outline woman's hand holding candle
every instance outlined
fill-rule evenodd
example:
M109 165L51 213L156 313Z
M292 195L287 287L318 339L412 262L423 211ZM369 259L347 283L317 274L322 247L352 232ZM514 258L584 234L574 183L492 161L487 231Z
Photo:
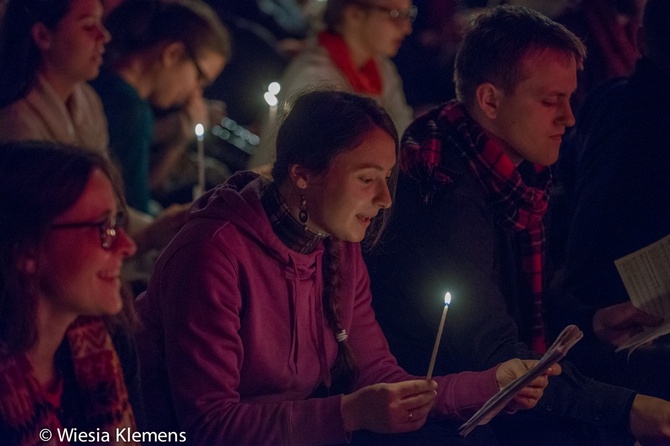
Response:
M411 380L395 383L379 383L362 388L350 394L341 396L341 410L345 429L350 432L363 429L379 433L394 433L415 431L423 426L435 400L437 384L435 381L417 380Z

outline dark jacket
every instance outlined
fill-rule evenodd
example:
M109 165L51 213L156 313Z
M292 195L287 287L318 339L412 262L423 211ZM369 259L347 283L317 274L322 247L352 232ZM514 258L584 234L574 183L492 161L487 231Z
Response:
M559 263L563 261L562 279L555 291L556 296L550 321L553 332L566 323L577 323L584 329L585 339L576 346L575 355L591 372L618 383L624 384L664 398L670 397L670 389L661 371L670 366L670 355L666 354L649 358L646 352L637 351L629 358L626 352L616 355L613 348L598 341L592 331L593 314L597 309L624 302L629 298L614 263L616 259L651 244L670 233L670 208L667 204L670 197L670 145L667 134L670 123L670 77L647 60L641 59L632 77L610 81L594 92L583 108L574 127L562 145L558 174L561 197L561 205L554 214L551 226L557 229L553 239ZM561 236L560 227L567 232ZM641 367L648 369L640 375ZM649 361L654 361L653 365L645 366Z

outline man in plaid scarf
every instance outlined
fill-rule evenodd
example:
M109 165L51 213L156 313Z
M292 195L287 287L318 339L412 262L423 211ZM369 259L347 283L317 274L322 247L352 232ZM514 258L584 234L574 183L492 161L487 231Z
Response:
M563 132L575 123L569 101L577 85L577 69L581 69L585 56L584 46L570 30L527 8L505 6L486 10L471 24L456 59L455 78L458 100L446 103L417 119L404 134L400 158L400 175L392 223L380 248L368 257L376 315L400 364L414 374L425 373L440 318L445 291L452 295L436 366L436 374L483 369L511 357L538 357L547 348L541 309L544 286L544 218L548 204L551 176L547 167L556 162ZM661 432L670 432L670 403L586 378L564 360L562 375L552 380L535 409L513 417L499 416L492 421L502 445L631 445L636 440L670 441Z

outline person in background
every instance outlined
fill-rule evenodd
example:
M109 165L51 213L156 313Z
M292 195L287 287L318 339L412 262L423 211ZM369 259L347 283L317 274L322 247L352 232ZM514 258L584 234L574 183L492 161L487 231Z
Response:
M575 122L569 100L577 85L577 72L586 56L582 42L564 27L529 8L502 6L483 11L468 30L456 58L454 75L459 99L441 105L414 121L403 137L394 219L379 247L367 260L372 282L373 306L399 364L416 374L430 353L446 290L452 294L436 367L440 374L471 370L483 370L509 358L535 358L545 351L547 343L543 319L544 277L544 226L551 178L548 167L557 160L562 133ZM497 417L492 423L502 445L632 445L636 439L643 444L669 444L670 402L589 379L568 362L562 360L563 373L550 383L535 409L509 417Z
M106 43L111 39L109 33L102 23L103 9L99 0L44 1L40 0L12 0L6 12L0 45L0 142L43 141L75 145L109 156L109 142L107 118L99 97L86 81L98 76ZM138 246L136 259L165 246L182 224L185 210L176 206L165 211L154 220L133 209L129 209L129 230Z
M152 106L165 109L184 104L183 110L189 115L192 130L196 123L209 124L207 109L202 96L202 89L216 78L222 70L230 52L228 36L226 30L210 7L200 1L186 0L171 1L159 0L126 0L110 12L104 22L113 37L105 57L105 65L100 76L91 83L101 98L109 125L111 156L119 161L126 188L126 194L129 205L145 213L155 213L150 210L150 188L149 184L151 147L153 139L153 118ZM186 145L182 144L165 157L178 156Z
M312 92L296 99L280 128L272 182L251 172L240 172L193 204L186 225L159 258L146 291L136 303L144 327L138 335L145 402L152 402L151 430L183 429L193 444L332 444L352 441L362 444L443 444L447 436L457 444L473 444L445 428L432 438L423 435L427 418L463 420L473 414L486 400L533 364L513 359L478 373L465 373L430 379L409 375L396 364L372 312L368 277L359 246L366 234L374 240L377 228L382 227L391 205L398 142L394 124L380 106L370 98L333 90ZM547 376L539 377L509 404L508 411L535 406L547 382ZM489 436L483 444L496 444ZM557 365L548 374L560 373ZM387 433L415 433L395 436Z
M103 153L107 152L108 141L107 124L100 100L93 90L86 82L98 76L105 45L111 38L102 23L103 8L99 0L74 0L54 1L32 0L12 0L8 5L4 18L0 40L0 142L27 140L57 141L66 144L75 144Z
M628 387L670 400L670 386L665 373L670 365L670 349L667 339L662 339L647 348L617 352L616 348L644 329L660 324L663 318L648 313L633 306L615 265L614 261L670 234L670 209L663 204L670 188L667 172L670 167L670 150L665 138L665 130L670 124L670 111L658 105L670 99L670 32L666 26L670 21L670 2L648 0L644 13L639 45L642 55L630 77L611 80L593 92L586 101L576 125L563 142L558 167L558 190L563 206L552 212L551 227L565 230L565 242L556 242L558 251L565 259L555 261L562 266L553 285L553 308L548 319L552 332L563 323L577 323L584 328L585 338L575 350L573 360L580 368L600 380ZM551 240L559 240L553 231Z
M640 55L636 42L644 5L647 0L582 0L571 3L556 19L577 35L586 44L588 56L584 68L578 75L578 88L572 98L572 105L578 116L581 108L587 96L603 83L611 79L631 74ZM556 3L544 0L548 4Z
M417 13L410 0L327 0L323 18L325 27L310 47L292 60L282 76L280 99L288 99L296 93L313 88L327 88L362 94L375 98L391 117L400 135L413 119L413 112L406 101L401 80L393 63L390 58L396 55L404 38L412 31L412 23ZM252 157L248 166L255 167L274 161L274 132L273 123L269 123L269 127L262 135L264 140Z
M20 142L0 145L0 439L2 444L31 445L44 441L43 429L49 429L55 441L59 441L59 429L76 429L81 432L107 433L113 444L134 444L117 438L117 429L136 429L136 417L141 420L142 411L137 360L127 315L132 312L132 302L122 300L120 274L123 260L134 253L135 245L123 228L125 207L118 175L107 159L96 153L50 142ZM120 313L125 303L126 314Z

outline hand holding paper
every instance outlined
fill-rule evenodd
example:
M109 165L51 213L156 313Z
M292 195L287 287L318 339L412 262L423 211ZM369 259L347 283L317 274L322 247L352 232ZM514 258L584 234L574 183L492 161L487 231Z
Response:
M582 338L583 334L576 325L568 325L561 333L556 340L537 364L521 376L502 389L484 404L484 406L459 428L459 433L463 436L468 435L476 426L483 425L487 423L510 403L521 391L549 368L563 358L574 344Z
M595 334L600 341L618 347L625 344L632 338L646 329L650 327L656 327L663 323L663 318L658 316L647 313L635 307L631 301L627 301L622 303L599 309L595 313L593 319L593 329Z
M666 320L661 324L644 324L643 331L620 344L616 351L627 349L631 352L637 348L646 344L661 336L670 333L670 267L670 234L657 241L637 251L615 260L615 265L623 282L631 301L634 306L648 314L657 316Z

